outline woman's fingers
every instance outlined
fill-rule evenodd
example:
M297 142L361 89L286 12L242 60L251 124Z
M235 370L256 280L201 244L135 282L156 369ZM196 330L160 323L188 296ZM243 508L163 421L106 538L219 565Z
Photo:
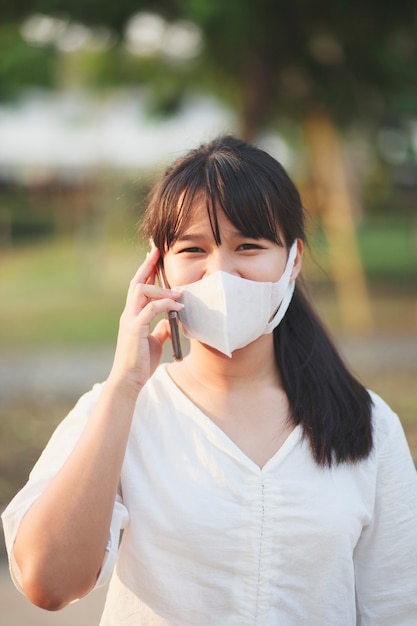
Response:
M125 313L130 316L135 317L139 315L144 308L151 305L150 310L156 311L155 315L168 310L180 310L183 306L175 307L175 301L181 296L180 292L162 288L155 285L141 284L137 284L131 291L127 300L125 309Z
M130 284L125 307L120 319L118 338L112 372L113 379L126 381L139 389L146 381L154 370L160 359L163 345L170 335L169 326L167 320L161 320L151 334L151 325L158 316L171 310L180 311L184 306L178 301L182 293L170 289L166 289L154 284L157 263L159 258L159 250L153 249L137 271Z
M156 265L160 256L160 250L154 247L148 254L145 260L139 268L130 283L126 303L125 311L134 316L138 315L143 308L151 301L167 298L177 299L179 296L178 292L167 289L155 284L156 269Z
M150 357L151 361L150 366L151 372L153 372L161 359L162 351L163 346L166 340L170 339L170 329L169 324L167 319L161 319L156 325L153 331L149 336L150 353Z
M160 252L158 248L153 248L147 255L145 259L130 282L129 291L133 290L137 284L146 283L151 279L153 283L156 271L156 265L158 261L160 256Z
M162 345L166 340L170 338L170 328L169 323L167 319L161 319L156 325L151 335L153 337Z
M183 304L170 298L163 298L149 301L135 317L135 322L133 323L139 327L143 327L149 331L149 326L158 315L172 310L179 311L183 308ZM179 297L179 294L175 294L176 297Z

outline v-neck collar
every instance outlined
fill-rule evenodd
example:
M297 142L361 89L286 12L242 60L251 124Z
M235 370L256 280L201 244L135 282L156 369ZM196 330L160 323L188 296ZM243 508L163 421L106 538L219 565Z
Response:
M302 438L302 429L300 425L296 425L279 448L265 464L261 467L253 460L227 435L225 431L208 416L199 406L195 404L187 394L177 385L168 372L168 363L164 363L160 365L159 369L164 379L164 383L169 389L171 397L176 396L185 408L187 415L205 431L207 435L217 448L222 449L225 453L230 455L251 470L263 475L280 465L295 447Z

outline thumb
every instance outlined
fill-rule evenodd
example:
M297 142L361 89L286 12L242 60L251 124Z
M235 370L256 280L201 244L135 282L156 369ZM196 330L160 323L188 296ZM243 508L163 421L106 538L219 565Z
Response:
M170 330L169 323L167 319L161 319L157 324L151 334L152 337L156 339L161 346L163 345L166 340L170 338Z
M149 336L149 341L151 364L151 372L153 373L155 369L160 362L162 354L163 345L170 336L168 320L164 319L158 322L153 331Z

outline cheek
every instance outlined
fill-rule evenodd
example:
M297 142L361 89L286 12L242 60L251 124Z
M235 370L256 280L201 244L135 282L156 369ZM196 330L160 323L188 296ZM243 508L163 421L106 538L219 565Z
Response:
M183 285L187 284L194 281L190 275L190 269L188 265L173 255L167 253L164 257L164 268L165 274L168 284L172 287Z
M266 282L277 282L281 277L285 269L286 263L286 259L285 255L277 254L272 254L265 257L261 258L250 267L247 272L247 278L252 278L250 279Z

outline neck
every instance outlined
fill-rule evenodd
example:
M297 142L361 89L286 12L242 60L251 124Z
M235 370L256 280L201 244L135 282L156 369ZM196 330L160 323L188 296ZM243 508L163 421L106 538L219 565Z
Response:
M282 383L275 357L272 334L262 335L262 336L244 348L235 351L231 358L209 347L194 340L190 340L190 351L182 363L193 378L214 389L221 390L253 389L258 385L273 385L282 388Z

